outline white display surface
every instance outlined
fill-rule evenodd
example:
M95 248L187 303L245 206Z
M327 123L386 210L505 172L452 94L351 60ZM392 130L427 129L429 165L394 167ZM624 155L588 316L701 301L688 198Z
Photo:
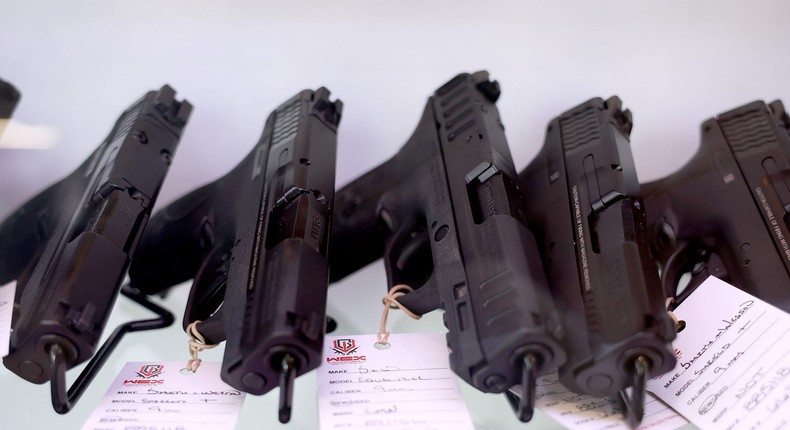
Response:
M7 136L0 141L0 220L43 188L75 169L108 133L118 115L145 92L168 83L195 106L157 205L160 209L183 194L226 173L246 155L259 138L268 112L301 89L325 86L345 104L338 135L338 188L392 156L413 132L429 94L457 73L485 69L502 84L502 96L497 103L517 169L525 167L542 145L546 124L555 116L595 96L618 95L635 116L631 144L641 182L668 175L691 158L699 142L699 126L706 118L757 99L790 101L789 1L514 2L425 1L243 2L137 0L133 2L3 0L0 5L0 78L12 82L24 94L13 118L27 125L46 126L48 149L7 149ZM79 428L126 361L187 359L186 338L178 323L167 330L128 335L72 413L59 417L49 405L49 386L30 385L0 366L0 429ZM377 327L380 297L386 290L383 266L378 262L329 289L329 312L339 323L337 334L372 333ZM477 429L555 428L560 426L540 412L528 426L516 422L504 397L481 394L461 383ZM285 428L316 429L318 421L314 372L297 379L293 421ZM247 396L238 429L277 428L277 391L261 397ZM397 314L391 321L391 332L442 330L441 316L436 312L417 322ZM121 322L148 314L120 297L105 334ZM163 303L180 316L189 288L178 286ZM221 360L222 350L205 351L206 359Z

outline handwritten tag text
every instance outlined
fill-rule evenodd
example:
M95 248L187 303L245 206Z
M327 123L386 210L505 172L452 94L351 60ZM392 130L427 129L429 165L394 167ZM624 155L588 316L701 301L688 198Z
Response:
M322 429L386 428L391 429L473 429L455 374L449 369L448 354L442 334L392 334L389 338L390 348L385 350L375 349L376 335L367 335L325 338L324 361L318 371L319 395L319 405ZM353 357L355 360L337 360L342 357Z
M648 388L699 427L721 429L780 428L790 425L790 344L787 340L790 333L790 315L718 279L710 277L676 309L675 314L688 324L674 343L678 357L678 364L675 369L648 382Z
M244 393L229 386L220 379L220 364L213 362L203 362L196 373L182 373L185 362L146 363L142 362L134 362L126 364L102 400L82 428L84 430L104 429L153 428L177 428L186 430L219 429L234 429L246 393Z

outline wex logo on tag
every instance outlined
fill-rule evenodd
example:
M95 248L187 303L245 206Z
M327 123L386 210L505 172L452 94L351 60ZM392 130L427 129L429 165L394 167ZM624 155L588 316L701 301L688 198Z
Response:
M164 383L164 380L158 379L152 379L163 374L164 366L160 364L154 364L150 365L145 365L141 367L139 371L136 372L136 376L140 379L125 379L123 383L126 385L155 385Z
M365 356L353 355L359 348L355 340L350 338L343 338L339 339L335 339L332 344L332 350L341 357L325 357L328 364L355 364L365 362L366 358Z
M346 339L337 339L333 341L332 349L338 354L343 355L349 355L355 352L358 348L355 340L350 338Z
M146 365L142 367L137 373L137 377L143 378L150 379L160 375L163 372L164 366L160 364L155 364L153 365Z

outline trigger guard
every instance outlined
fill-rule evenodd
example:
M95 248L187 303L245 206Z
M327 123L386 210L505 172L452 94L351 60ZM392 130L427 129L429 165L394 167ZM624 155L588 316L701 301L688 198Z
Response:
M193 281L184 314L184 327L197 320L205 320L211 317L221 306L224 301L224 294L227 283L230 258L230 253L222 253L216 248L203 261Z
M410 311L418 315L422 315L439 308L441 301L437 284L433 273L427 281L413 291L406 294L398 298L398 302Z
M686 246L680 246L677 251L671 254L663 268L661 275L662 287L667 297L675 298L676 306L680 301L678 295L678 287L682 275L693 270L693 267L699 262L687 257L693 253L693 248Z
M683 272L678 262L683 254L683 250L672 253L662 268L661 277L662 288L666 296L676 299L677 287Z
M714 263L716 268L724 267L720 259L717 254L708 250L695 248L688 246L681 246L679 250L671 255L668 259L661 276L662 286L668 297L672 297L675 301L676 306L684 300L712 274L710 267ZM691 279L685 287L682 292L678 293L679 282L682 276L687 273L691 273ZM704 266L700 269L695 268L700 264ZM703 258L692 258L696 254Z

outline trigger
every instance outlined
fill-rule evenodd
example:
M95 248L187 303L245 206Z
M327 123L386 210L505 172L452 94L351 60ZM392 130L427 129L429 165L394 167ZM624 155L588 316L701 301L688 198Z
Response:
M396 266L399 271L404 271L411 265L417 264L426 258L430 259L430 245L428 239L428 235L423 233L425 231L416 231L411 233L411 237L407 243L404 246L396 262Z
M391 236L385 250L385 265L390 286L405 284L413 288L418 289L426 282L433 272L433 261L429 239L429 234L425 227L419 223L402 226Z
M214 242L214 235L213 226L211 222L208 217L204 217L200 229L200 245L201 249L205 250L209 249L213 246Z

